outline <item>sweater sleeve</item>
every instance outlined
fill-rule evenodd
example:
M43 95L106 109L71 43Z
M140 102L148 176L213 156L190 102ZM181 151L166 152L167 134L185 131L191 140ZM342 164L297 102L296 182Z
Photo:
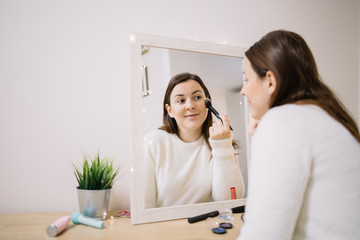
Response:
M241 228L238 240L275 239L279 240L292 239L293 234L302 204L311 168L311 153L310 148L303 135L306 131L302 131L293 126L291 121L285 116L270 114L263 117L252 140L251 151L251 162L249 174L249 187L244 226Z
M232 138L221 140L209 140L212 150L213 171L212 188L212 194L214 201L229 200L231 199L231 195L230 188L235 186L236 190L236 194L237 198L242 198L244 194L244 184L242 175L240 169L239 162L235 156L235 152L232 143Z

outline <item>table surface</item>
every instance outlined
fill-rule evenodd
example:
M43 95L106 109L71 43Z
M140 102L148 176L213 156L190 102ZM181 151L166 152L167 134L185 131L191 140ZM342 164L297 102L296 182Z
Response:
M233 214L233 228L227 230L226 234L215 234L206 225L207 221L218 220L218 218L210 218L207 220L191 224L187 223L187 219L183 219L135 225L130 224L130 218L116 217L116 210L109 213L109 217L105 222L105 228L99 229L80 224L75 226L71 221L66 229L55 238L60 239L74 239L78 240L85 239L123 239L130 240L134 239L138 240L147 239L165 240L174 239L185 240L196 239L200 240L223 239L236 239L240 233L240 229L243 223L241 219L241 214ZM71 213L65 212L57 213L22 213L0 214L0 240L27 239L54 239L54 237L49 237L46 232L46 227L62 216L71 215Z

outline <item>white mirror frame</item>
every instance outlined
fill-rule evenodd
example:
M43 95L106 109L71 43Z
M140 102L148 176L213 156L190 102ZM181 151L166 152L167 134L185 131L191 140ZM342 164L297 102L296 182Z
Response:
M143 172L143 132L142 95L142 73L141 68L142 64L141 55L141 47L144 46L164 48L203 53L244 58L246 49L241 47L191 40L180 39L137 33L130 33L130 53L131 75L131 112L130 116L131 130L131 153L130 153L132 164L131 173L132 171L131 202L131 224L137 224L192 217L217 210L227 208L231 208L245 205L246 198L232 200L202 203L168 207L154 208L146 209L144 202L144 185L142 180ZM249 140L248 138L246 143L247 151L247 161L249 164ZM247 102L245 98L245 117L247 120Z

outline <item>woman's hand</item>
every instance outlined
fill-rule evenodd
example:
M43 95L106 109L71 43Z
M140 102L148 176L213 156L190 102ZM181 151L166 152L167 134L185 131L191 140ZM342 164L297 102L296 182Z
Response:
M215 121L209 129L210 138L213 140L221 140L226 139L231 137L231 133L229 120L227 115L221 114L220 115L220 116L222 120L218 119Z
M258 120L253 117L251 112L250 111L249 117L249 121L248 128L249 128L248 130L250 135L252 136L255 132L258 125L259 120Z

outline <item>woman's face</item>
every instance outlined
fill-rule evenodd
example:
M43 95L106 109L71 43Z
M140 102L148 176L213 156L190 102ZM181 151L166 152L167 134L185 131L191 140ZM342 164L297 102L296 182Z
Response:
M265 79L267 76L262 79L261 80L253 69L249 60L245 57L244 66L244 84L240 94L244 95L247 99L251 110L252 115L255 119L260 120L261 118L269 108L270 102L271 94L269 90L269 82Z
M177 84L171 92L170 99L170 105L166 105L169 116L175 119L179 130L180 136L183 134L189 133L193 134L195 130L195 132L201 134L202 129L202 125L206 119L208 111L205 105L204 101L206 97L204 91L199 83L194 80L190 80Z

